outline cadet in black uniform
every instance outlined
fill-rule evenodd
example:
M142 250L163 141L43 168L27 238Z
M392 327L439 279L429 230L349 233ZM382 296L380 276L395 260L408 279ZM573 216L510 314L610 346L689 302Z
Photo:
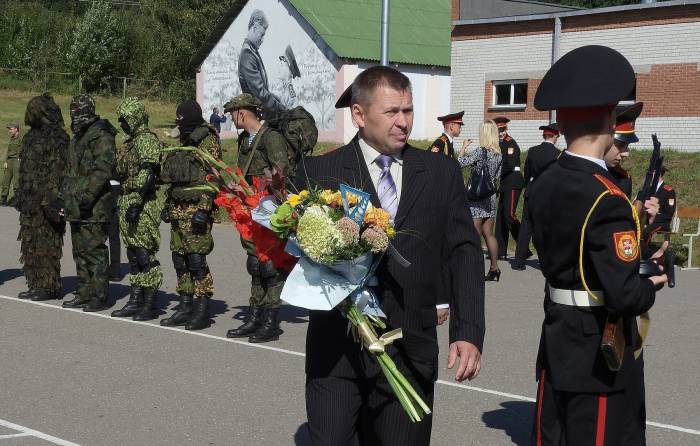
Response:
M633 68L619 52L603 46L584 46L571 51L556 62L542 79L534 100L535 107L542 111L556 110L560 128L567 140L567 151L540 176L529 191L529 217L546 284L544 309L545 313L537 364L539 384L532 443L539 445L559 445L562 440L569 446L586 445L618 445L622 443L623 428L629 417L625 399L630 372L634 370L634 347L638 341L634 318L648 311L655 301L656 290L666 282L666 275L643 278L639 276L639 231L637 215L625 194L616 186L603 160L604 153L613 145L614 105L632 91L635 80ZM601 353L601 340L608 315L621 317L625 342L622 364L618 371L611 371Z
M463 124L462 118L464 114L464 110L460 112L438 117L437 120L443 122L444 133L433 142L430 148L431 151L437 153L441 153L449 157L455 158L453 140L460 135ZM465 140L464 145L467 146L470 140Z
M670 232L670 227L671 221L676 209L676 192L670 184L666 184L663 179L667 169L664 165L661 170L661 174L657 190L654 195L658 200L660 209L653 222L644 228L644 239L648 244L651 243L654 234L660 231ZM660 249L663 253L668 246L668 242L664 241Z
M495 232L499 247L498 258L506 261L509 233L517 243L520 226L516 213L518 201L525 184L520 169L520 150L516 141L507 132L509 119L505 117L495 117L494 122L498 125L499 133L500 147L502 155L502 168L500 182L500 193Z
M528 191L530 186L543 171L561 155L561 151L556 147L556 143L560 135L557 123L538 127L543 132L542 136L544 141L540 144L532 147L528 149L524 167L524 176L527 187L524 201L522 222L518 236L514 260L511 266L513 270L525 270L525 260L532 255L529 246L532 234L531 227L527 216L528 196Z
M638 102L631 106L618 106L616 109L616 120L613 146L605 154L604 159L609 170L614 179L617 186L630 198L632 197L632 181L630 175L622 165L629 155L629 145L638 142L639 140L635 133L635 122L643 108L643 102Z

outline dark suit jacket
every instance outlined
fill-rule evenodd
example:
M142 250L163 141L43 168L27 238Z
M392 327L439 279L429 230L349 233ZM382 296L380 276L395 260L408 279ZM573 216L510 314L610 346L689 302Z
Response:
M500 184L500 190L503 192L511 190L519 190L524 188L525 184L523 176L519 170L515 171L515 167L520 168L520 150L516 141L508 134L505 139L499 142L502 156L502 164Z
M560 156L561 152L555 145L544 140L541 144L532 147L528 149L526 160L525 159L524 172L525 181L528 185L531 181L535 181L544 170Z
M272 117L279 112L286 109L275 95L269 91L268 84L268 80L265 67L257 48L251 41L245 39L242 47L238 65L238 74L242 92L251 94L260 100L264 106L264 114L266 119Z
M403 268L392 256L387 256L376 272L380 285L375 288L391 328L403 328L404 337L388 350L392 356L400 355L404 364L414 361L430 366L432 376L425 378L436 379L438 357L436 304L448 301L450 305L450 341L467 340L482 349L484 334L484 265L480 242L469 212L460 168L454 160L408 146L403 151L403 174L402 192L395 222L398 233L392 244L412 265ZM354 378L376 375L379 371L375 361L347 333L347 322L336 309L328 312L311 310L306 345L306 371L311 376L336 376ZM299 168L306 168L306 176L299 170L298 186L307 187L305 176L311 184L338 190L340 181L371 193L372 204L379 207L379 201L356 137L349 144L323 156L306 158Z
M587 160L563 154L532 184L528 200L529 217L533 230L533 240L539 256L542 273L549 284L555 288L578 290L584 289L579 270L579 242L583 223L596 198L609 187L603 183L607 181L616 192L603 197L592 214L586 228L583 252L583 270L590 289L604 291L604 306L582 308L554 303L546 296L544 318L537 369L544 368L554 388L560 391L598 393L616 391L624 388L634 367L633 347L637 340L635 317L650 309L655 299L655 291L651 281L639 277L639 247L634 251L624 251L620 235L634 235L636 230L631 209L625 196L614 184L614 180L607 170ZM617 373L609 370L599 349L606 317L609 312L623 316L626 346L622 368Z

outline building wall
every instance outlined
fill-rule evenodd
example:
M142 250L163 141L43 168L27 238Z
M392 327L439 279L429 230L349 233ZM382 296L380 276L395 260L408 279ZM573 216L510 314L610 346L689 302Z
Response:
M637 122L640 148L650 147L649 134L656 131L664 146L679 150L700 151L696 141L700 140L700 73L698 64L700 57L700 6L691 6L682 8L658 8L654 11L605 14L564 18L562 24L561 55L582 45L597 44L609 46L619 51L629 59L637 75L636 99L645 103L644 111ZM471 29L465 25L455 28L452 52L453 102L455 110L464 108L469 116L465 133L476 134L476 127L482 118L502 114L512 119L510 131L523 148L539 143L541 133L536 129L548 119L547 113L537 112L531 103L540 79L550 65L553 20L539 20L517 24L500 24L478 25ZM529 78L528 106L525 110L501 112L490 108L491 81L496 80ZM479 102L481 109L474 108Z
M428 67L409 65L395 65L394 67L409 77L412 85L414 109L414 121L411 139L432 140L442 133L442 125L435 117L450 113L450 72L449 68ZM369 62L362 62L358 64L347 64L343 66L338 78L342 79L343 87L340 92L344 91L361 72L376 64ZM343 128L343 141L349 141L355 134L357 130L352 121L348 108L338 112L342 116Z

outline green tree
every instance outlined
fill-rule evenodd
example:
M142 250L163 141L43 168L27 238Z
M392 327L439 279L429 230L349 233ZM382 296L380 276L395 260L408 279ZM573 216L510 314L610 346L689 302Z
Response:
M124 61L128 60L129 53L126 41L124 29L126 25L121 23L118 17L112 10L107 2L95 2L78 22L72 35L73 43L68 52L66 59L69 69L83 77L83 84L86 91L93 91L99 88L101 82L108 76L122 74L120 69L125 65Z

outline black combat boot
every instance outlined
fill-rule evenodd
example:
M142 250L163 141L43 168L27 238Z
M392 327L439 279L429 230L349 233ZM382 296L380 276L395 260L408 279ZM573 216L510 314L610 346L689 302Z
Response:
M112 317L130 317L134 315L139 312L143 308L144 302L144 291L142 287L136 286L131 286L131 294L129 300L123 308L118 310L113 311L111 314Z
M91 301L88 299L84 299L78 295L77 295L71 300L63 302L62 307L65 308L82 308L86 306Z
M262 324L264 308L260 307L252 307L251 312L248 316L243 324L237 328L228 330L226 336L229 338L234 338L247 337L249 336L259 329Z
M18 294L18 299L31 299L37 295L38 291L37 289L28 289L30 290L23 291Z
M191 318L186 322L185 327L186 330L199 330L210 326L209 311L209 302L210 298L205 296L206 297L196 297L194 301L194 310Z
M184 325L193 314L193 295L180 295L180 303L176 311L168 318L163 319L160 321L160 325L165 326L180 326Z
M157 304L157 298L158 290L154 288L144 288L143 292L144 296L144 301L143 306L140 311L133 316L133 321L146 321L156 319L158 311Z
M60 298L58 291L54 290L50 291L48 290L38 289L30 299L32 301L46 301Z
M261 327L249 337L249 343L263 343L278 340L283 331L280 329L280 325L278 317L279 308L270 308L264 310L264 319Z

